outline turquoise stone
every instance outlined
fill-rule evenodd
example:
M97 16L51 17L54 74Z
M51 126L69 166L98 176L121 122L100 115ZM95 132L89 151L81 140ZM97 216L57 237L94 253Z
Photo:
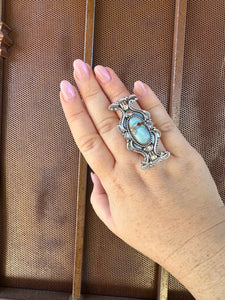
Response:
M148 144L151 140L150 134L145 124L144 123L143 119L140 118L135 116L136 117L131 117L129 120L129 128L131 132L131 134L136 141L141 144Z

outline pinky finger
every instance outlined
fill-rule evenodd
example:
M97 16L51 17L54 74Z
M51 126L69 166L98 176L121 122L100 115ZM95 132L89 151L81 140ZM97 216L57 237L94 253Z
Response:
M109 201L108 197L102 185L100 180L96 174L91 173L91 176L94 187L91 196L91 203L94 210L97 215L108 228L115 234L116 234L116 229L111 213Z

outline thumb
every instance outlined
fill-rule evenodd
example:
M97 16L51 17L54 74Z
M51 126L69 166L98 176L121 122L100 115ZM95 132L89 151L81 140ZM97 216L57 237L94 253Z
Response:
M116 229L111 213L109 200L105 190L100 180L96 174L92 173L91 172L91 177L93 184L93 190L91 196L90 201L94 210L97 215L106 226L115 234L116 234Z

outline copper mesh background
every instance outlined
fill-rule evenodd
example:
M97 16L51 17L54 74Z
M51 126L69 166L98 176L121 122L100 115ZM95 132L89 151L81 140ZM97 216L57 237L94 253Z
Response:
M3 116L2 190L3 194L0 213L1 237L0 286L18 287L67 291L71 291L72 281L77 177L78 151L73 141L62 112L59 102L59 81L64 78L72 81L72 62L74 58L82 58L84 33L85 1L77 0L58 1L8 0L6 7L6 22L13 30L11 36L15 42L10 51L10 57L5 62L5 72ZM224 123L224 72L222 67L224 59L224 0L208 1L189 0L188 4L181 111L181 130L194 147L204 156L222 196L224 196L223 175L224 154L223 149ZM94 65L101 64L112 67L131 91L135 80L142 80L151 86L165 106L168 107L171 68L175 1L97 0L94 54ZM156 289L157 271L154 262L132 249L111 233L96 216L89 203L91 185L89 181L89 192L87 200L84 260L82 284L82 292L96 294L156 299ZM170 276L169 285L169 300L194 299L177 280Z
M190 0L187 7L187 14L185 44L184 61L183 84L181 103L180 128L182 132L187 139L201 154L204 158L211 172L223 200L225 200L224 171L225 160L224 143L225 124L224 77L223 65L225 57L224 38L224 20L225 2L221 0L215 2ZM188 299L193 299L187 296L183 298L183 286L170 275L169 286L169 298L173 300Z
M183 89L181 107L181 124L180 129L193 146L202 154L209 168L216 183L222 199L225 200L224 169L225 161L224 140L225 118L225 82L224 78L225 74L225 41L225 31L224 33L225 23L224 15L225 7L225 2L221 0L213 2L209 1L193 1L188 1L187 22L185 45L184 60Z
M1 205L5 208L0 210L3 229L1 233L1 279L0 286L4 286L71 291L72 284L76 195L77 183L78 151L71 136L59 102L59 82L63 79L72 80L72 62L74 58L83 56L83 47L85 7L84 1L44 1L8 0L6 4L6 18L8 25L13 29L11 35L15 43L10 50L10 57L5 62L4 102L3 107L3 163L2 182L4 182L4 199Z

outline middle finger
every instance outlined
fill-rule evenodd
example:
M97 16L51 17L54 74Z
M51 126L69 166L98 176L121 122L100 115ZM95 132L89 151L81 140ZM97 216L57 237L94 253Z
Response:
M74 61L74 78L76 82L87 109L99 133L103 139L117 161L124 161L125 158L130 160L134 160L134 153L128 152L126 148L126 143L122 135L118 133L117 127L119 120L117 115L113 111L108 110L108 106L111 104L107 97L98 83L92 70L90 66L82 61L78 59Z

